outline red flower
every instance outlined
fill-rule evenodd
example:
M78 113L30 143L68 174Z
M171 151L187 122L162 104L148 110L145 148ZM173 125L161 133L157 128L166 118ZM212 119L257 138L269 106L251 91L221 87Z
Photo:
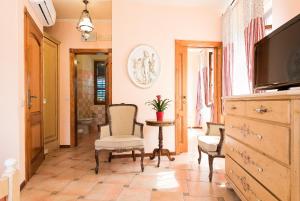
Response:
M160 101L161 99L161 95L157 95L156 98L157 96L157 101Z

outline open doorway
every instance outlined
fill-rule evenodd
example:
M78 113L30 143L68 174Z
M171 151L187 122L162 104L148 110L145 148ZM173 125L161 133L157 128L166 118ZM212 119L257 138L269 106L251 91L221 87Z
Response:
M88 139L87 136L94 138L96 132L100 125L105 124L107 120L106 113L106 106L111 103L111 50L85 50L73 49L70 51L71 77L71 142L71 146L77 146L84 139Z
M189 147L188 128L203 129L207 122L219 122L221 119L221 97L222 83L221 81L222 43L220 42L186 41L178 40L175 43L175 67L176 65L175 78L176 85L175 92L175 110L176 114L175 135L175 148L177 153L187 152ZM190 132L194 134L196 132Z
M206 129L206 122L214 122L214 107L213 103L214 89L214 61L213 61L215 52L213 48L195 48L191 47L187 49L187 121L188 133L187 131L188 139L188 148L189 152L193 153L197 153L197 148L198 142L196 139L199 135L203 135Z

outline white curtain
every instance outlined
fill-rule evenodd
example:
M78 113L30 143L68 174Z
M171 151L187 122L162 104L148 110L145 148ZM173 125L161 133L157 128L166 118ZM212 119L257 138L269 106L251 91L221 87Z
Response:
M196 107L195 114L195 122L197 126L204 126L205 122L209 122L213 120L212 109L214 108L210 105L207 105L208 100L206 100L208 97L208 93L207 95L208 89L208 78L209 56L209 51L212 51L207 49L203 49L200 54L200 64L198 73L197 92L196 104L195 109Z
M223 51L223 96L246 94L252 93L252 80L253 74L251 74L253 69L253 63L249 67L249 62L252 58L250 54L246 54L246 50L251 52L254 45L253 41L251 44L245 42L249 41L245 35L247 33L245 29L249 27L249 24L253 18L259 16L263 17L263 9L261 13L261 5L263 7L263 0L236 0L234 5L230 6L225 13L222 18L222 29ZM250 51L248 46L247 49L245 45L250 45ZM251 58L247 57L250 56Z

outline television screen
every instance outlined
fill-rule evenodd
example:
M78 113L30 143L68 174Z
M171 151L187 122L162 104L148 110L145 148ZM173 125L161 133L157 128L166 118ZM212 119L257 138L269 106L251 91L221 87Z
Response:
M255 88L271 89L282 88L288 88L292 86L300 86L300 15L291 20L287 23L266 37L256 44L255 49L255 73L254 82Z

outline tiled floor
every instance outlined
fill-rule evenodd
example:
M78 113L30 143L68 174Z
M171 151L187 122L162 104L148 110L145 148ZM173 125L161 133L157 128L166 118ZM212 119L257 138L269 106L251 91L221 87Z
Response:
M162 157L161 165L160 169L156 167L156 160L151 161L148 157L145 160L145 171L141 174L139 157L135 163L131 158L125 159L113 159L111 163L105 162L100 163L100 174L96 176L93 169L95 165L93 143L96 135L86 135L80 138L80 145L76 148L62 149L48 155L42 165L23 190L21 196L21 201L237 201L239 200L233 191L226 189L225 185L224 170L224 159L216 159L214 164L215 170L212 184L208 180L208 166L207 157L203 157L200 167L197 162L196 136L200 133L192 129L189 133L190 152L176 156L176 160L172 162L168 161L166 157Z

